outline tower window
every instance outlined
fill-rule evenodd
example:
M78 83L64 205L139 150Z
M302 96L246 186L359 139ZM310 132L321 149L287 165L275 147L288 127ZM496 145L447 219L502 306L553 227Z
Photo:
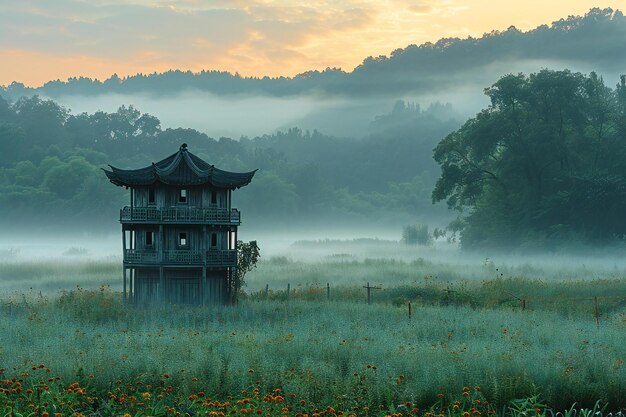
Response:
M188 241L187 232L180 232L179 235L179 246L186 246L188 245Z
M155 204L156 200L155 195L155 189L153 188L149 188L148 193L148 204Z
M211 233L211 247L215 248L216 246L217 248L217 233Z
M216 205L217 203L217 192L215 191L211 191L211 204Z
M152 246L154 243L154 232L150 231L147 231L146 234L145 245L148 246Z
M180 189L179 192L179 197L178 199L179 203L187 203L187 189Z

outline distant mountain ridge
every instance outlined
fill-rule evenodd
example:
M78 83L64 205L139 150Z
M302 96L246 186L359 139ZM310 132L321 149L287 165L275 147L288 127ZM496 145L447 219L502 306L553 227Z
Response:
M426 93L459 87L468 82L491 84L492 80L485 78L487 73L520 72L520 65L508 65L520 61L551 64L562 63L576 71L578 66L584 69L617 73L626 71L626 19L620 10L593 8L583 16L572 16L523 32L513 27L503 31L494 31L479 38L444 38L435 43L412 45L395 50L388 56L368 57L350 73L337 68L328 68L323 71L308 71L292 77L246 77L222 71L203 71L196 73L189 71L172 70L164 73L142 74L121 78L115 75L104 81L82 77L51 81L38 88L31 88L16 82L0 89L1 94L11 99L38 94L54 98L66 95L132 94L143 93L158 95L167 95L189 90L203 91L217 95L263 95L279 97L310 94L348 96L394 96L405 93Z

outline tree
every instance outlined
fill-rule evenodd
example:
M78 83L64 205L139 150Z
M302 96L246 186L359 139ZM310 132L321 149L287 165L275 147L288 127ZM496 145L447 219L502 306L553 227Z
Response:
M419 245L424 246L428 245L432 243L433 237L430 235L428 225L422 224L415 225L410 225L403 228L402 238L402 242L408 245Z
M244 242L239 240L237 243L237 266L235 275L232 283L231 284L231 293L232 301L236 302L240 293L245 285L245 275L256 267L257 262L260 257L260 249L258 246L256 241Z
M509 244L516 246L562 236L575 237L588 241L607 241L626 233L626 219L616 214L626 208L626 195L621 184L626 183L626 138L618 129L625 115L618 113L617 93L605 86L602 79L593 73L588 76L568 71L544 71L529 75L506 75L485 91L491 100L491 105L441 141L434 150L434 159L441 165L441 173L432 195L433 202L446 200L449 207L461 211L461 241L464 246L496 245L500 247Z

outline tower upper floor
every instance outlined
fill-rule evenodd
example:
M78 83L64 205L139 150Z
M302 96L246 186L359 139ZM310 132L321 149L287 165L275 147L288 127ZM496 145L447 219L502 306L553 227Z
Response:
M120 219L121 223L182 223L238 225L240 221L240 212L231 206L231 192L250 183L256 171L239 173L222 170L210 164L188 151L184 143L176 153L160 161L140 169L128 170L120 169L110 165L110 170L103 170L113 184L130 189L130 205L120 209Z

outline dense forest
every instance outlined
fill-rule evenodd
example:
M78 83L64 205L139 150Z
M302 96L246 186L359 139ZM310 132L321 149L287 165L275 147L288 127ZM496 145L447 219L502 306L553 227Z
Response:
M428 221L446 214L445 207L432 207L429 197L439 170L432 158L432 149L441 138L459 126L459 122L447 116L453 109L437 103L423 110L417 105L398 101L391 111L372 120L369 136L358 139L332 137L295 128L265 136L235 140L227 138L214 139L193 129L162 129L158 118L131 107L121 106L116 113L73 114L53 101L34 97L23 97L12 103L0 97L0 205L3 227L33 227L48 229L71 225L77 230L113 230L120 206L126 205L127 191L109 184L100 168L110 164L123 168L137 168L159 160L177 151L181 143L187 143L191 151L221 168L237 171L260 169L252 185L236 192L235 202L251 225L272 227L288 218L296 225L334 224L343 223L385 225L413 221Z
M100 169L110 163L122 168L141 167L170 155L185 141L193 152L222 168L237 171L260 169L252 184L236 193L236 205L244 211L244 218L257 226L275 227L289 218L291 226L376 225L400 225L419 222L442 225L452 212L430 202L445 201L460 213L447 232L457 235L464 247L556 248L563 242L608 243L625 240L626 230L626 86L608 87L596 73L585 75L568 71L544 70L531 75L506 75L485 91L492 104L460 127L449 105L434 104L424 110L415 104L400 101L386 114L375 117L368 129L373 133L361 138L340 138L294 128L254 138L212 138L191 128L162 129L158 118L123 105L115 113L73 114L53 101L25 96L12 103L0 98L0 206L5 227L35 226L41 229L72 225L78 230L113 230L118 210L128 199L125 191L108 183Z
M553 247L563 242L605 243L626 240L626 94L625 77L615 89L606 86L603 80L594 73L586 76L568 71L543 71L529 75L506 75L485 91L492 104L443 140L436 148L434 156L443 169L433 194L433 201L447 200L448 205L462 212L455 225L464 247L480 247L484 246L536 248Z
M15 100L22 96L37 94L53 98L68 95L97 95L114 93L125 94L147 93L155 95L167 95L185 90L204 91L219 95L251 95L290 96L304 93L349 96L382 95L397 97L408 92L423 93L437 93L441 90L462 87L468 83L491 84L493 72L521 71L525 62L539 62L560 67L578 68L588 70L592 68L603 73L614 73L626 67L626 19L620 10L594 8L584 16L573 16L524 32L512 26L504 31L494 31L479 38L445 38L433 43L409 46L395 50L388 56L368 57L350 73L337 68L328 68L322 71L310 71L291 77L247 77L220 71L204 71L197 73L175 70L163 73L141 74L122 78L115 75L104 81L81 77L51 81L39 88L32 88L17 82L7 86L0 93Z

